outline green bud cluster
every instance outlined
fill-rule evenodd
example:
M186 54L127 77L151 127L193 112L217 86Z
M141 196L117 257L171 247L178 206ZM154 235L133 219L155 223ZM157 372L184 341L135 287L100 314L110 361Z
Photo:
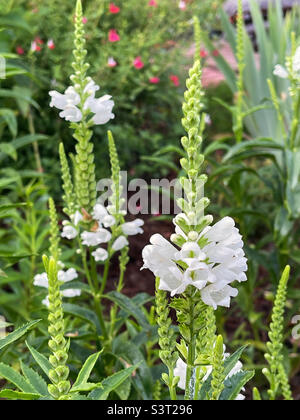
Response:
M57 261L52 256L49 261L48 256L43 256L43 260L49 283L49 300L48 331L51 337L48 344L52 353L49 358L49 361L53 368L49 373L49 377L52 383L48 387L49 392L54 399L59 400L69 399L68 395L71 387L69 380L68 382L69 372L69 368L67 367L68 351L68 346L64 334L65 333L64 318L62 306L62 297L58 277Z
M60 241L60 234L59 230L57 213L56 211L55 204L52 198L50 198L49 200L49 204L50 226L50 247L49 249L50 253L56 261L58 261L60 257L61 251L59 247Z
M87 72L90 66L85 61L87 53L85 46L86 41L85 36L81 1L77 0L75 23L75 49L73 50L74 60L72 66L75 72L71 77L74 86L81 99L79 107L83 115L81 123L72 123L71 126L74 130L73 137L77 140L75 161L76 163L76 169L75 173L76 179L76 193L79 206L90 213L96 201L96 184L95 167L93 149L93 144L90 142L92 135L91 127L94 123L88 119L89 111L84 109L84 105L90 93L84 91L91 78L87 77Z
M204 156L200 153L200 149L202 142L202 136L205 125L205 115L201 113L203 106L202 101L203 93L201 81L202 72L200 60L197 60L189 73L189 78L187 81L187 90L184 95L185 99L183 106L183 112L184 116L182 120L183 126L188 134L180 140L186 153L186 157L181 159L180 163L187 175L181 178L180 182L185 193L186 199L181 198L177 201L178 205L186 215L188 220L188 227L189 231L193 231L200 232L200 229L203 228L203 214L204 210L209 204L209 200L203 196L203 189L207 179L206 175L202 175L200 170L204 160ZM209 219L208 224L212 221Z
M288 378L283 365L283 357L282 353L283 347L284 312L285 308L287 291L287 285L291 268L287 265L280 280L272 314L269 336L270 340L267 344L268 352L265 357L269 364L269 369L264 369L263 372L270 384L270 388L268 392L270 399L273 400L276 398L280 386L285 400L292 400L292 396L288 380Z
M59 152L61 167L64 194L63 199L66 205L63 211L70 217L75 214L76 208L76 198L73 184L69 166L67 158L65 152L63 143L60 143L59 148Z

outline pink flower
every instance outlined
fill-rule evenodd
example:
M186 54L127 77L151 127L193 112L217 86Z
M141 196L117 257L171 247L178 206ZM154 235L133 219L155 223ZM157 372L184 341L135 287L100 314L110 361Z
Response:
M107 65L112 68L116 67L117 66L117 62L115 61L113 57L109 57L108 60L108 61Z
M120 8L113 3L110 3L109 8L110 13L114 14L118 14L120 12Z
M153 84L158 84L160 82L160 78L158 77L151 77L149 80L150 83Z
M183 0L181 0L179 3L178 7L180 8L178 9L185 10L186 8L186 2Z
M170 79L174 85L175 86L177 87L180 86L180 82L179 77L175 75L171 75L170 78Z
M220 54L218 50L214 50L212 53L212 55L216 57L220 55Z
M48 40L47 44L48 48L52 50L55 49L55 44L53 40L51 39L49 40Z
M150 6L157 7L158 5L156 1L157 0L150 0L148 4Z
M36 52L40 52L42 48L41 47L36 41L33 41L31 44L31 51Z
M111 29L109 32L109 42L116 42L120 41L120 37L115 29Z
M200 52L200 57L202 58L206 58L208 55L207 51L205 49L201 49Z
M21 46L17 46L16 49L17 54L20 55L24 55L25 51L24 50Z
M82 19L82 23L85 24L88 22L88 21L87 17L83 17Z
M144 65L143 61L142 61L140 56L139 56L134 59L134 63L133 64L136 69L138 69L138 70L143 68L144 66Z

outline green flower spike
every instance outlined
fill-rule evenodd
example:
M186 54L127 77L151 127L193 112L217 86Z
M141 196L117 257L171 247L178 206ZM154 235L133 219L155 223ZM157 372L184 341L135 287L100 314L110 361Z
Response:
M282 353L283 347L283 337L284 315L286 300L287 288L290 272L290 267L287 265L280 280L272 314L272 323L271 321L269 336L270 340L267 344L268 352L265 357L268 362L270 367L263 370L264 375L266 376L270 384L270 388L268 392L271 401L276 399L280 387L285 400L292 400L292 396L286 372L283 363L283 357Z
M52 384L48 386L49 392L54 399L59 400L65 400L70 399L69 394L71 386L68 380L69 373L69 369L66 364L68 357L68 346L64 334L65 333L64 318L62 306L62 296L60 292L60 287L58 277L57 261L52 256L49 261L48 256L43 256L43 262L48 277L49 285L49 313L48 320L49 322L48 331L51 337L48 344L52 354L49 358L49 360L53 368L49 373Z
M90 65L84 61L87 54L85 47L86 42L85 38L81 0L77 0L75 23L75 47L73 54L75 59L72 64L75 74L70 77L73 83L76 91L80 97L80 103L78 107L83 116L79 123L72 123L71 125L74 130L73 136L77 140L75 162L76 160L76 193L79 206L90 213L96 201L96 184L95 167L93 149L93 145L90 141L92 136L91 128L93 124L92 120L87 120L90 112L89 109L85 109L84 105L90 94L84 91L91 79L86 75Z
M63 198L66 207L62 210L70 217L75 214L76 210L77 210L76 205L76 197L73 184L69 166L67 158L65 152L63 143L60 143L59 148L59 152L61 165L61 169L63 184L64 195Z
M49 200L49 204L50 226L50 247L49 249L50 253L56 261L59 261L61 251L59 247L60 241L60 234L59 230L57 214L55 206L55 204L52 198L50 198Z
M212 388L212 393L211 400L218 400L224 388L225 375L224 372L224 364L223 359L224 357L223 340L222 336L218 336L216 342L213 353L212 364L212 380L211 384Z

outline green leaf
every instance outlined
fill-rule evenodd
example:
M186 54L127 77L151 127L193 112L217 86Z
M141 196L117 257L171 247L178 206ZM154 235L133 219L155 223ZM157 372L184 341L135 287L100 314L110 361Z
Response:
M36 362L40 367L45 374L49 377L49 371L53 368L48 359L32 347L26 341L26 344L29 350Z
M28 329L29 330L35 325L41 321L42 320L35 320L33 321L32 321L19 328L13 332L3 339L0 340L0 350L7 346L8 345L14 342L20 338L27 333Z
M125 380L131 376L134 371L138 368L138 365L135 365L135 366L128 368L116 373L111 376L107 378L101 383L102 387L93 391L89 395L90 398L94 400L106 400L111 392L113 391L121 385Z
M6 108L2 108L1 110L0 108L0 117L2 117L9 129L13 137L15 138L17 134L17 120L14 112L10 109Z
M39 374L29 367L22 362L21 363L21 367L23 374L28 381L34 388L36 392L40 395L45 396L49 396L48 387L46 382L45 381Z
M37 400L41 398L42 397L38 394L32 393L25 393L6 389L1 391L0 392L0 397L1 399L16 400Z
M4 364L5 363L0 363L0 377L4 378L5 379L9 382L13 384L20 390L26 393L35 393L35 390L32 385L26 381L22 375L9 366Z
M93 327L96 327L98 335L102 334L100 325L98 320L94 312L86 308L73 304L72 304L67 303L63 304L63 309L65 313L70 314L74 316L89 322Z
M149 323L141 309L136 306L132 301L131 299L122 294L115 291L111 292L104 296L111 300L115 303L122 309L129 314L135 318L144 328L149 329L150 327Z
M228 401L229 400L235 400L240 393L243 387L254 377L255 371L240 371L234 375L229 378L229 377L225 380L224 385L225 385L225 389L223 390L219 399Z
M16 161L17 159L17 153L15 149L11 143L0 143L0 152L1 152L12 158L12 159Z
M94 354L89 357L86 361L81 369L73 386L71 392L78 392L79 388L80 388L87 383L91 373L102 351L99 352Z

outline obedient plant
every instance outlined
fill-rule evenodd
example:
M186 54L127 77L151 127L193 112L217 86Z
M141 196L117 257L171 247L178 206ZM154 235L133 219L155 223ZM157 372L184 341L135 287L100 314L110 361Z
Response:
M174 218L175 234L171 236L171 243L157 233L150 240L151 244L143 250L144 268L150 269L157 278L157 286L156 299L161 350L160 356L170 372L163 375L164 382L169 386L171 399L176 399L176 385L185 390L185 399L197 399L208 398L212 400L223 399L226 394L229 399L237 398L240 390L253 373L239 373L240 367L237 363L226 365L222 337L216 337L214 311L220 306L229 307L231 298L237 295L238 291L230 285L235 281L246 281L247 262L244 254L242 238L232 218L227 217L212 226L212 216L203 214L210 201L203 195L203 190L207 177L200 172L204 157L200 152L205 119L202 108L201 64L196 61L188 79L183 108L184 117L182 122L187 134L181 141L187 156L180 161L181 165L186 174L180 180L186 197L177 200L182 212ZM176 336L172 330L169 315L169 307L176 310L180 336L179 343L176 343ZM227 382L231 383L232 393L227 394L226 387ZM166 291L172 296L169 304Z

